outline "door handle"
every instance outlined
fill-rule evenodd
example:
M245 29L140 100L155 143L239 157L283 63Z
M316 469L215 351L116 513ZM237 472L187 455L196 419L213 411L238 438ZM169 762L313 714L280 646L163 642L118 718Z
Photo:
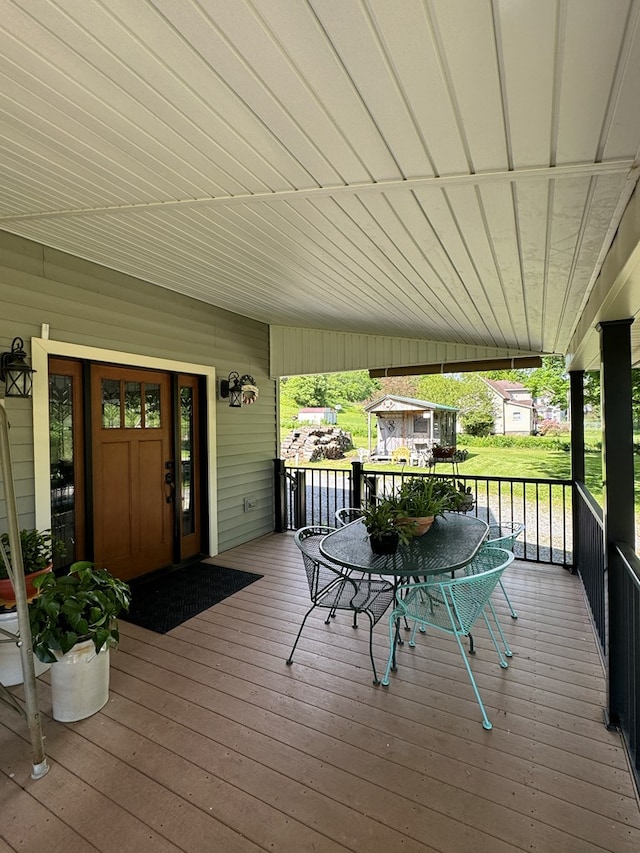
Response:
M164 476L164 480L165 486L168 486L169 488L168 494L166 494L166 503L173 503L175 498L175 481L174 472L171 464L171 468L167 470ZM168 468L168 465L164 466Z

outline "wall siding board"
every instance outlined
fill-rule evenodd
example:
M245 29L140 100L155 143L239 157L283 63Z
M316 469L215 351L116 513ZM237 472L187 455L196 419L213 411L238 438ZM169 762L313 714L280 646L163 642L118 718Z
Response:
M221 551L273 530L272 472L277 440L275 383L268 378L269 333L266 325L52 249L0 231L0 341L5 348L17 334L24 339L27 353L31 337L40 337L42 323L49 323L51 340L114 350L114 362L118 361L117 351L213 366L219 379L233 370L253 375L261 392L256 404L234 411L223 401L215 401L217 459L208 460L217 477L218 509L218 546ZM9 399L8 407L21 526L35 525L32 403ZM245 514L242 500L250 493L259 496L259 508ZM5 510L0 504L0 529L4 529Z
M534 351L509 348L492 347L374 335L358 335L314 329L279 326L270 326L271 351L270 356L270 371L272 377L379 368L494 358L507 358L541 354Z

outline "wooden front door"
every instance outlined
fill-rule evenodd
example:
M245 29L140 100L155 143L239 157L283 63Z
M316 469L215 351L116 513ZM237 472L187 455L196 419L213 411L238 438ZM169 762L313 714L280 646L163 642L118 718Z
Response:
M170 374L128 367L93 364L91 368L91 396L94 558L97 563L104 565L115 575L126 580L174 562L175 468Z

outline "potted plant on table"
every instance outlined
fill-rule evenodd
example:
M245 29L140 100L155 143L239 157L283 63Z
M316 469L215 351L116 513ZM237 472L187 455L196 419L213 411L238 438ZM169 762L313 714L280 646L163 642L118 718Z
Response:
M398 510L398 502L394 499L383 499L378 503L363 510L362 518L368 533L372 551L379 554L394 554L400 542L407 543L414 534L413 523L400 518Z
M57 577L53 574L41 575L34 583L40 594L28 605L34 652L39 660L51 664L51 687L54 719L66 722L82 719L100 710L108 701L109 681L109 652L119 641L117 617L121 611L128 609L131 597L129 585L88 561L73 563L68 574Z
M450 486L448 482L429 477L422 478L410 478L405 480L400 487L397 500L398 512L401 518L413 521L415 535L423 535L431 526L435 518L445 510L450 508L451 497Z

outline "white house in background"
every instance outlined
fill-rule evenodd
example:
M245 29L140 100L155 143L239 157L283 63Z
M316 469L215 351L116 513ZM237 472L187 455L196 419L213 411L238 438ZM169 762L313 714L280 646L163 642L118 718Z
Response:
M537 419L537 424L544 420L550 420L559 423L567 422L567 408L562 406L550 403L551 395L547 394L535 398L534 403Z
M529 435L534 433L536 428L536 412L529 390L520 383L503 380L491 380L483 378L493 396L494 412L494 434L513 435Z
M333 424L337 424L337 414L334 408L323 407L309 407L298 410L298 421L319 424L324 423Z

